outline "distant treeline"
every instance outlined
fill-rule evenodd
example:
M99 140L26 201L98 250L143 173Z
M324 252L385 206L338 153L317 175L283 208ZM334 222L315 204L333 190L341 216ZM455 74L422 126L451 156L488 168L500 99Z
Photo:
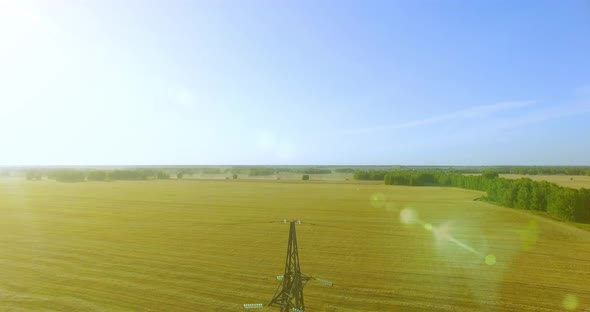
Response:
M354 173L353 178L356 180L383 180L386 174L387 174L391 171L385 170L367 170L363 171L359 170L355 170Z
M452 173L437 171L404 171L388 171L383 177L385 184L390 185L435 186L448 186L483 191L487 193L486 200L508 207L546 212L551 216L561 220L590 223L590 190L586 189L579 190L560 186L546 181L534 181L528 178L514 179L499 178L497 172L489 170L480 175L466 175L458 173Z
M204 168L200 171L204 174L219 174L223 173L221 169L219 168Z
M511 174L534 175L590 175L590 167L586 167L542 166L500 166L496 167L468 168L469 169L458 168L452 168L447 171L459 173L480 173L485 170L492 170L500 174Z
M324 168L298 168L278 167L276 168L272 167L253 167L249 169L248 176L264 176L277 174L281 172L287 172L301 174L331 174L332 170Z
M315 167L304 168L292 167L247 167L187 167L159 168L155 167L151 168L108 169L88 169L84 168L62 169L42 168L44 169L29 169L25 171L25 175L28 180L40 180L45 177L59 181L68 182L91 181L135 180L160 179L168 179L172 173L178 178L182 178L186 175L203 174L228 174L232 175L242 174L246 174L250 176L262 176L275 175L281 172L287 172L299 174L331 174L332 170L327 168ZM354 169L346 168L339 168L337 172L352 172Z
M354 179L365 180L379 180L378 176L390 171L431 171L452 173L473 174L479 174L486 171L493 171L502 174L542 175L590 175L590 167L586 166L576 166L572 167L568 166L499 166L465 167L446 167L396 166L389 169L360 169L355 171L355 176L359 177Z
M250 176L262 176L273 175L277 173L279 173L273 168L262 167L260 168L250 168L248 174Z
M286 167L250 166L236 166L229 168L219 168L215 167L201 168L175 168L176 171L185 174L196 174L200 173L205 174L246 174L249 176L263 176L274 175L283 172L287 172L301 174L328 174L332 173L332 169L312 167L308 168ZM350 172L355 171L350 168Z
M26 173L26 178L29 180L40 180L44 173L48 179L53 179L60 182L72 182L95 181L137 180L160 179L170 179L170 174L161 170L149 169L141 169L115 170L93 170L71 169L61 169L41 171L39 170L31 170Z
M27 171L25 175L27 180L41 180L43 176L43 174L41 171L37 171L37 170L35 171Z

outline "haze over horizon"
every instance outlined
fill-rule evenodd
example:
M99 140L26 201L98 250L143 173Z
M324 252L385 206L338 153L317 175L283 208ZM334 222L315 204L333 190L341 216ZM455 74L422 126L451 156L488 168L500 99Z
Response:
M385 1L358 2L330 1L289 1L278 3L267 1L151 1L0 1L0 134L0 166L74 165L398 165L590 165L590 57L590 3L586 1L521 1L517 2Z

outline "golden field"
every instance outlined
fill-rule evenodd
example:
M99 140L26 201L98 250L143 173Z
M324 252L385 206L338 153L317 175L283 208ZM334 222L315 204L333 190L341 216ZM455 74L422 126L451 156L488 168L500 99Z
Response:
M475 201L483 193L453 188L386 186L379 183L363 183L352 181L188 180L66 183L4 179L0 181L0 311L240 311L243 303L268 303L277 288L276 275L282 274L289 228L283 219L301 219L304 223L297 226L302 273L332 281L332 288L311 280L304 289L307 311L590 311L590 232L524 212Z

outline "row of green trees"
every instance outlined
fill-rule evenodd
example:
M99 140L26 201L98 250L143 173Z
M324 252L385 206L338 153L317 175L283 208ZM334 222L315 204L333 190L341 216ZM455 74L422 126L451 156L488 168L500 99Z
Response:
M222 172L221 168L204 168L200 171L204 174L221 174Z
M313 167L307 168L292 168L282 167L284 168L278 167L277 168L271 167L253 167L249 169L248 176L264 176L277 174L281 172L286 172L302 174L331 174L332 170L325 168L317 168Z
M448 171L459 173L480 173L486 170L492 170L502 174L511 174L534 175L590 175L590 167L582 166L577 167L573 166L496 166L492 167L470 168L452 168Z
M137 180L160 179L169 179L170 175L166 172L159 170L150 169L108 170L87 170L65 169L60 169L58 170L53 170L47 171L47 176L49 179L53 179L60 182L72 182L95 181L105 181L128 180ZM38 171L32 171L31 175L37 175L42 174ZM29 179L29 172L27 172L27 179Z
M55 179L56 181L63 182L81 182L86 180L86 175L84 171L76 170L68 170L65 169L61 170L57 170L48 172L48 178L51 179Z
M391 171L385 170L358 170L354 172L353 178L356 180L383 180L386 174L390 172ZM405 171L399 171L402 172L407 172Z
M41 171L31 170L29 171L27 171L25 175L27 180L40 180L43 178L43 174Z
M483 191L487 193L486 200L508 207L545 212L554 217L561 220L590 223L590 190L586 189L579 190L560 186L546 181L534 181L528 178L512 179L498 178L497 172L489 171L479 175L466 175L455 173L449 173L437 171L390 171L384 177L385 184L390 185L437 186L448 186Z
M334 172L339 173L354 173L355 171L355 169L351 168L336 168L335 167Z
M248 173L249 176L264 176L277 174L274 168L268 167L261 167L257 168L251 168Z
M303 169L294 171L292 171L296 173L309 174L331 174L332 172L332 170L323 168L307 168Z
M514 167L510 168L510 172L505 173L511 173L529 175L555 175L559 174L566 175L586 175L590 176L590 168L586 167Z
M483 172L491 170L501 174L543 175L590 175L590 166L491 166L469 167L462 167L442 166L438 167L418 166L393 166L385 170L389 170L418 171L436 171L467 174L468 173L478 174ZM383 171L383 168L377 168L373 169L365 168L358 169L363 172L370 171Z

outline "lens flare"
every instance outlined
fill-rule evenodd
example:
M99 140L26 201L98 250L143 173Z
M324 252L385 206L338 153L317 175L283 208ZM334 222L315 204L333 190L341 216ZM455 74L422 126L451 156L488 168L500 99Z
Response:
M418 215L412 208L406 207L400 211L400 221L404 224L419 224L427 231L432 232L438 248L442 248L448 241L463 249L473 254L478 256L479 259L485 260L485 263L489 265L494 265L496 262L496 257L493 255L486 255L467 244L457 239L451 235L451 227L452 223L448 222L439 226L435 226L430 223L426 223L419 219Z
M435 238L436 242L439 247L444 243L451 240L450 229L451 224L450 223L446 223L439 226L435 227L430 226L431 229ZM426 229L426 227L427 223L425 227Z
M393 202L387 202L385 205L385 209L389 212L393 212L397 210L397 205Z
M495 255L491 254L490 254L485 257L485 262L486 264L491 266L496 264L496 259Z
M374 193L370 198L371 205L376 208L383 208L385 205L385 196L381 193Z
M413 209L409 208L404 208L400 213L400 219L403 224L411 224L417 221L418 218L416 213L415 213Z
M575 310L578 306L578 300L576 296L572 294L567 294L569 295L566 295L563 301L563 307L567 310Z
M533 248L536 244L538 239L539 231L537 226L537 222L535 220L531 220L524 229L520 230L519 233L522 248L524 251L528 251Z

